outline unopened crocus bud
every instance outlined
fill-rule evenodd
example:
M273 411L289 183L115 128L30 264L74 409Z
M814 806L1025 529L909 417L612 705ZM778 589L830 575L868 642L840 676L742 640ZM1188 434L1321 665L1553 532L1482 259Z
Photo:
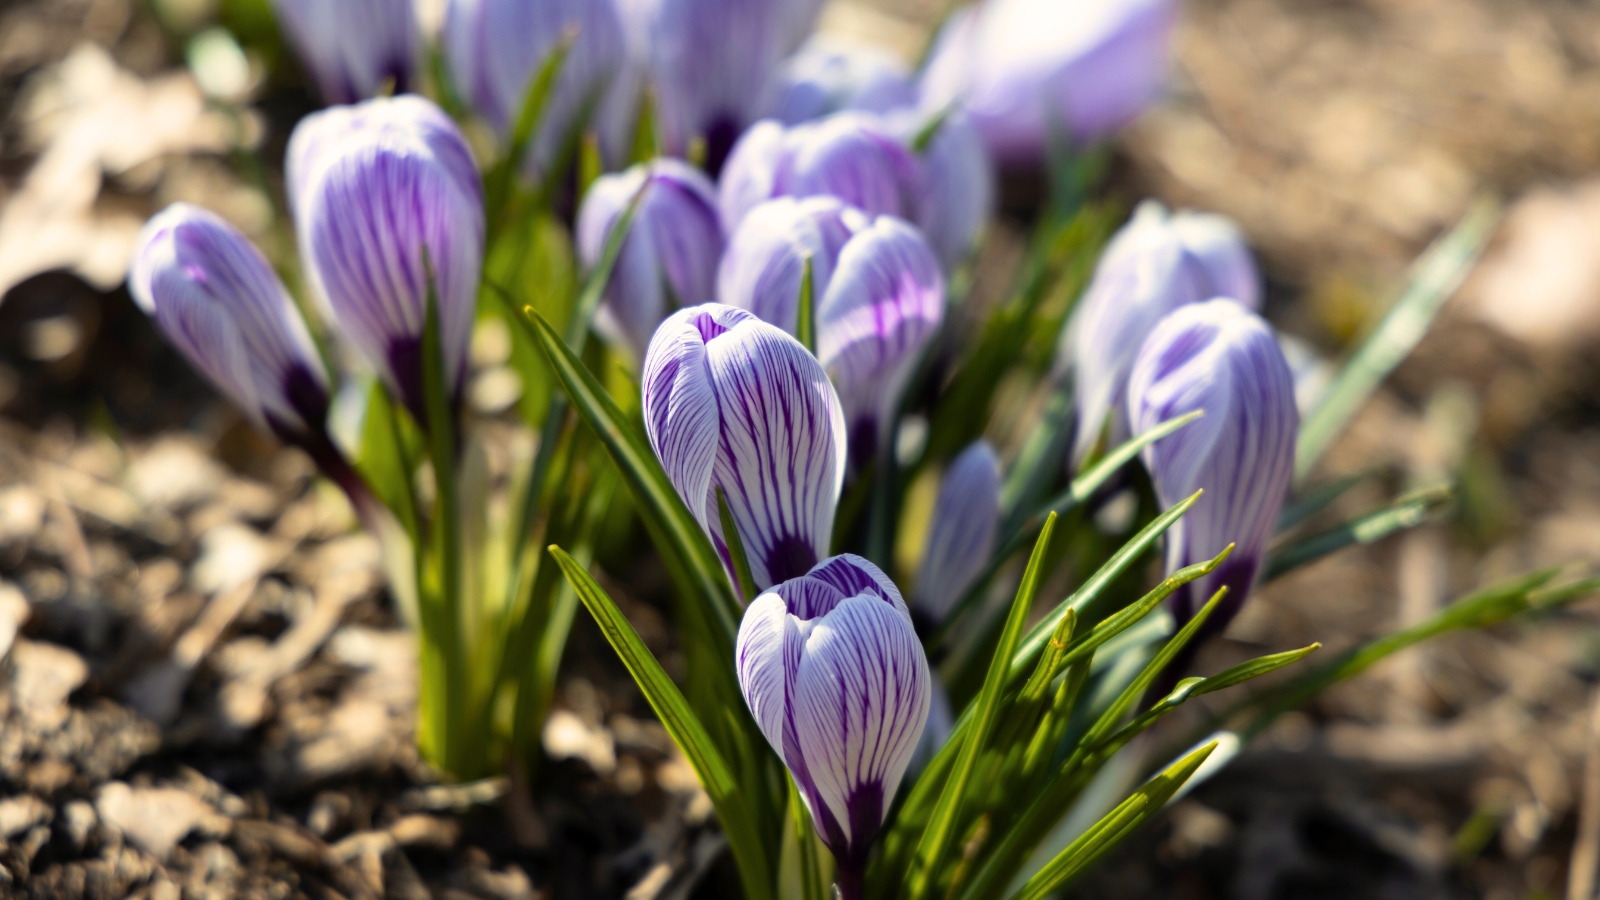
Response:
M647 26L648 63L655 94L662 149L674 155L684 155L697 139L705 141L708 162L714 173L739 135L757 118L781 60L797 44L792 32L815 13L806 9L814 0L635 0Z
M881 117L868 113L847 111L788 129L771 120L759 123L742 137L729 158L718 189L724 227L732 232L753 206L773 197L832 195L873 215L892 215L916 222L924 177L915 158Z
M931 674L902 597L888 577L873 564L852 554L829 558L802 576L782 582L753 600L742 621L736 645L736 666L742 693L758 726L790 771L821 837L838 861L837 885L844 900L858 900L868 854L924 729L930 706Z
M210 211L179 202L150 219L139 236L128 278L129 290L138 306L154 319L170 341L257 426L289 442L303 444L324 435L329 398L329 380L299 312L267 260L242 234Z
M889 117L900 137L910 146L929 129L926 146L919 151L925 189L921 195L919 225L947 270L953 269L969 256L993 210L995 201L995 174L993 164L979 134L968 115L957 108L929 115L907 110Z
M1299 420L1292 374L1269 325L1258 316L1232 300L1217 299L1180 308L1162 320L1141 346L1129 383L1128 408L1134 429L1141 432L1194 410L1204 410L1203 417L1144 449L1143 458L1162 506L1170 506L1203 489L1204 493L1189 512L1167 532L1167 572L1210 559L1232 542L1237 548L1214 573L1179 588L1168 603L1181 624L1217 589L1226 585L1230 592L1206 625L1208 633L1217 633L1240 607L1253 584L1291 482Z
M420 95L404 94L398 96L330 107L304 117L293 130L285 152L285 191L291 213L298 217L306 194L322 164L337 156L333 151L342 139L386 129L408 132L428 145L433 154L449 161L451 167L466 171L476 165L453 120L435 104Z
M422 125L404 115L405 109L430 109L424 101L391 111L394 115L370 116L322 145L305 164L304 188L296 206L310 280L332 313L339 335L349 341L420 421L425 421L422 344L430 287L437 304L446 390L455 395L465 371L486 236L481 184L469 150L458 130L440 127L435 107Z
M797 314L806 264L810 260L813 308L829 287L837 258L849 239L871 221L864 213L829 195L799 199L784 197L762 203L743 219L719 265L718 302L746 309L791 334L797 334Z
M916 612L933 625L942 622L956 602L970 589L989 563L994 550L1000 517L1001 471L998 457L989 442L980 440L974 443L957 456L946 472L936 501L917 581L914 602Z
M387 86L401 94L412 85L420 52L420 38L414 0L273 0L281 28L318 85L323 101L330 104L346 104L373 97Z
M836 384L848 426L851 461L859 468L867 463L887 441L900 398L923 348L938 329L944 315L944 284L937 258L920 233L906 221L883 215L856 233L841 251L827 289L816 309L817 356Z
M606 288L596 324L607 336L624 342L641 358L660 322L676 308L707 303L715 298L718 266L725 242L718 217L713 186L700 171L676 159L660 158L596 180L585 197L577 221L577 246L582 263L591 267L597 263L619 218L638 196L638 204Z
M933 110L956 104L968 110L992 153L1003 162L1039 162L1058 138L1081 145L1101 140L1137 115L1158 96L1168 77L1170 36L1178 11L1177 0L991 0L955 11L941 31L921 82L923 106Z
M643 414L650 443L681 498L712 539L733 577L734 567L722 527L717 492L724 494L757 587L763 589L804 574L827 554L843 476L846 434L838 399L821 365L797 340L746 311L715 303L679 310L660 325L645 357L641 381Z
M915 104L917 92L908 70L893 56L868 46L815 38L785 63L779 76L769 108L769 114L784 124L791 126L837 112L850 109L884 113Z
M1128 373L1140 346L1158 321L1178 307L1219 296L1229 297L1254 310L1260 303L1259 277L1243 237L1229 221L1219 216L1187 212L1171 214L1157 202L1147 200L1108 244L1066 336L1065 354L1076 372L1074 391L1079 426L1072 460L1078 464L1098 445L1103 451L1121 443L1130 436L1124 410Z
M526 164L537 173L551 165L578 129L596 123L592 118L628 61L623 22L615 0L450 0L445 16L442 42L456 87L486 121L505 136L513 129L532 82L561 42L570 34L572 41L542 113L538 134L534 135Z

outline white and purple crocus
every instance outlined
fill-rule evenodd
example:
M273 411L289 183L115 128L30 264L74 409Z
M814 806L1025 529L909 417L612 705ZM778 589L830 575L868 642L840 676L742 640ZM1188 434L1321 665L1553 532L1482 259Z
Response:
M484 250L485 226L482 190L476 166L464 138L437 106L411 95L331 110L303 121L290 141L287 178L310 282L339 332L419 419L425 423L422 342L430 293L437 303L446 390L454 397L464 377Z
M580 129L595 123L603 105L632 101L628 43L617 0L448 0L441 42L455 85L481 116L503 136L510 134L533 79L567 35L573 40L555 81L523 167L538 176L552 165ZM628 127L602 127L597 130L607 156L616 159L637 111L629 106L625 116L603 116L605 124L624 124Z
M742 621L736 644L737 675L745 700L764 735L790 771L820 835L837 860L836 883L842 900L860 900L868 853L914 753L930 712L932 680L926 658L899 590L882 571L862 557L843 555L825 559L807 572L771 587L752 602Z
M1005 163L1036 163L1044 159L1053 144L1088 145L1108 137L1158 97L1168 77L1171 32L1179 10L1177 0L990 0L956 9L941 30L921 82L922 102L927 110L964 106L995 157Z
M1141 432L1195 410L1204 410L1204 417L1143 450L1143 458L1162 506L1169 506L1203 489L1197 504L1167 532L1167 572L1213 558L1232 542L1237 548L1213 574L1179 588L1168 603L1179 623L1186 622L1210 595L1225 585L1230 592L1205 626L1207 633L1217 633L1237 611L1251 589L1291 482L1299 418L1295 400L1293 376L1268 323L1233 300L1216 299L1183 307L1164 318L1144 342L1133 367L1128 390L1128 412L1134 428Z
M1081 464L1092 451L1111 449L1131 436L1125 412L1126 386L1137 352L1158 321L1177 308L1219 296L1231 298L1248 308L1257 309L1260 303L1260 277L1242 233L1223 216L1182 211L1172 214L1156 201L1146 201L1108 243L1064 339L1061 358L1075 369L1074 387L1078 426L1071 462Z
M576 241L580 260L589 268L598 263L612 232L625 211L637 200L637 206L606 287L595 325L602 333L629 346L637 359L643 356L659 323L677 308L697 305L715 300L718 267L725 241L716 210L713 184L698 170L678 159L660 158L597 179L585 196L576 223Z
M387 86L398 94L411 88L422 46L414 0L274 0L273 6L282 30L317 84L324 103L347 104L375 96Z
M913 612L926 627L942 623L958 600L971 588L989 563L996 544L1001 508L1001 463L992 445L980 439L957 456L946 471L937 497L913 596Z
M713 541L733 577L734 567L722 527L717 494L724 494L758 590L803 575L827 555L845 467L845 425L838 398L821 365L796 339L745 311L715 303L679 310L659 326L645 357L641 381L643 412L649 441L678 494Z

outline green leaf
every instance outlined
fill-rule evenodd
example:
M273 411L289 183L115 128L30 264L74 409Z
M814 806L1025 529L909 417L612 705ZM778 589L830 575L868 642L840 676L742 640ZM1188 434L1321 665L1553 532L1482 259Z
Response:
M1486 587L1461 599L1417 625L1393 632L1353 648L1326 664L1245 701L1220 717L1227 720L1246 717L1249 723L1240 733L1247 740L1260 732L1284 712L1296 708L1332 684L1357 675L1392 654L1442 634L1463 629L1487 627L1527 611L1552 608L1600 590L1600 578L1591 578L1556 587L1548 586L1561 569L1552 567Z
M737 863L746 896L758 900L771 898L774 884L768 862L736 778L700 720L621 611L585 569L559 547L551 545L550 552L668 732L693 767L716 810Z
M758 592L743 544L722 488L718 485L716 492L720 522L729 553L733 561L737 580L737 587L743 601L747 604L754 599Z
M1367 469L1343 477L1318 487L1282 509L1274 530L1280 534L1289 531L1326 508L1351 488L1372 474L1373 469Z
M1434 243L1414 264L1411 282L1402 296L1338 374L1322 398L1302 423L1297 444L1295 474L1297 480L1304 478L1377 387L1423 338L1440 308L1455 293L1492 235L1501 215L1501 204L1490 196L1478 199L1452 231Z
M439 312L432 266L425 251L424 268L428 291L422 346L423 383L429 445L435 474L436 496L431 517L431 589L422 593L422 654L425 661L434 658L424 671L437 673L423 679L424 709L430 722L430 739L426 745L435 751L432 762L458 777L477 777L483 744L473 740L468 695L469 676L465 662L466 648L463 640L461 534L456 476L456 411L444 365Z
M1213 741L1178 760L1120 804L1037 872L1010 900L1043 900L1059 889L1161 809L1200 767L1218 745Z
M530 81L521 102L507 153L485 176L485 197L490 230L498 231L503 214L510 206L516 184L515 176L542 121L557 78L577 37L575 29L569 29L559 39L539 70Z
M1007 683L1011 658L1037 594L1045 557L1057 521L1053 512L1045 522L1014 600L999 644L980 692L975 701L960 754L953 773L947 782L925 831L908 878L908 896L915 900L926 895L962 814L966 791L979 757L984 750L999 710L1001 694Z
M607 393L548 324L531 309L528 314L538 340L576 410L600 438L628 484L642 515L662 539L658 547L687 581L681 585L687 601L701 601L709 611L723 650L730 661L742 611L733 595L721 561L710 541L675 491L649 445L626 420Z
M803 346L815 356L816 350L815 323L815 277L812 257L808 254L803 261L802 277L797 308L796 337Z
M1071 608L1081 614L1094 599L1152 546L1154 542L1198 501L1202 493L1198 491L1160 515L1126 543L1093 575L1068 598L1034 627L1023 640L1011 663L1011 679L1021 678L1033 666L1059 620Z
M417 458L421 451L421 437L416 432L410 417L400 413L380 379L374 379L368 397L363 426L363 439L357 468L383 504L393 510L414 546L420 544L420 517L414 486Z
M1354 544L1371 544L1392 534L1425 523L1430 515L1452 499L1454 491L1451 485L1441 485L1412 492L1399 497L1388 507L1368 514L1337 527L1274 550L1265 563L1262 582L1269 582L1293 570Z
M1191 696L1198 696L1224 689L1267 674L1297 662L1322 648L1319 641L1305 647L1263 656L1237 665L1205 679L1191 692Z

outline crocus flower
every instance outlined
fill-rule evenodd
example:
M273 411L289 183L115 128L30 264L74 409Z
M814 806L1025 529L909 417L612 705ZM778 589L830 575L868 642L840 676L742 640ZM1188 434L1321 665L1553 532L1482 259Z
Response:
M426 275L431 265L440 326L446 388L454 395L464 374L480 276L485 236L483 200L478 174L465 141L457 131L440 127L433 112L423 125L403 115L404 108L428 108L414 104L349 124L348 131L319 145L314 160L303 160L304 184L296 206L310 280L333 316L337 329L422 421L426 421L421 347L430 288Z
M994 167L980 135L967 114L957 108L934 114L939 117L932 123L928 115L910 111L893 114L888 120L909 147L926 128L935 128L919 157L922 166L924 190L921 195L919 225L948 271L969 257L993 210L995 199L995 178Z
M815 0L635 0L638 12L647 24L649 65L655 90L662 146L672 155L683 155L696 137L706 140L709 168L715 173L739 134L757 117L781 61L800 41L821 7Z
M923 106L937 110L957 103L967 109L995 157L1006 162L1035 162L1043 159L1053 139L1059 137L1080 145L1102 140L1140 112L1158 96L1168 76L1170 35L1178 10L1177 0L991 0L955 11L941 31L921 82Z
M604 294L596 325L610 337L625 342L641 358L659 323L675 308L709 302L715 298L718 265L725 241L716 210L714 188L701 172L677 159L661 158L597 180L584 198L576 227L579 256L587 267L598 263L614 225L637 195L638 205Z
M1271 329L1259 316L1232 300L1218 299L1183 307L1161 320L1140 349L1128 386L1128 410L1134 428L1142 431L1194 410L1205 410L1204 417L1144 449L1143 458L1163 507L1205 490L1195 506L1167 532L1167 572L1211 558L1232 542L1237 548L1214 573L1180 588L1168 602L1179 623L1187 621L1202 602L1223 585L1230 592L1206 626L1210 634L1220 630L1242 604L1253 583L1291 482L1298 422L1293 376Z
M623 22L615 0L450 0L445 16L442 42L456 87L503 137L512 130L532 80L567 33L573 34L573 43L563 62L533 141L527 163L536 173L552 164L564 145L601 104L628 61Z
M155 320L171 342L257 426L293 443L302 444L324 434L329 398L329 380L297 307L265 258L242 234L210 211L179 202L153 217L141 231L127 281L136 304Z
M345 104L372 97L390 81L395 92L402 93L412 84L420 49L420 37L413 0L275 0L273 4L283 32L315 80L324 101L330 104Z
M916 160L880 116L849 110L787 130L773 119L760 122L741 138L729 158L718 189L724 227L731 233L753 206L773 197L832 195L873 215L894 215L916 222L924 177Z
M768 106L770 115L786 125L794 125L847 109L884 113L916 104L916 88L906 67L889 54L868 46L814 38L784 64Z
M988 564L994 549L999 524L1001 477L998 455L987 441L976 441L957 456L945 473L935 505L914 595L915 611L931 624L942 622L953 606L973 584Z
M731 239L718 271L718 301L745 309L791 334L797 334L798 304L806 260L811 262L813 301L816 305L827 291L839 253L854 234L871 223L867 215L831 195L799 199L783 197L760 204L745 217Z
M1147 200L1108 244L1066 336L1065 356L1076 369L1074 386L1078 426L1073 462L1080 463L1105 435L1104 449L1116 446L1129 437L1124 410L1128 374L1138 349L1157 321L1178 307L1219 296L1229 297L1252 309L1260 302L1259 278L1244 239L1233 225L1220 216L1183 212L1171 215L1160 204Z
M453 120L435 104L419 95L402 95L331 107L303 117L293 130L285 152L285 191L291 213L297 216L320 165L337 156L332 150L345 138L387 129L405 130L428 144L432 153L449 161L449 165L464 172L476 165Z
M734 568L723 534L716 492L723 492L759 590L802 575L827 554L844 471L845 430L838 399L821 366L795 339L746 311L715 303L674 312L657 330L645 357L641 381L643 413L648 437L672 484L702 527L708 532L732 575Z
M836 384L849 428L850 457L859 469L886 443L901 394L921 352L942 321L944 309L944 285L937 258L919 232L908 223L890 216L881 216L855 234L840 253L826 292L816 308L817 356Z
M889 578L869 561L851 554L825 559L807 573L776 585L752 602L743 619L735 647L739 684L756 723L791 773L819 833L838 861L837 883L844 900L857 900L869 851L922 734L930 705L931 673L901 595Z

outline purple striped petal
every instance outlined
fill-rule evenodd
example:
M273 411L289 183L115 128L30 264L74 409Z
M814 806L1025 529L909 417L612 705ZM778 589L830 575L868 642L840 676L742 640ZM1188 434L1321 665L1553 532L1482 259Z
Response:
M597 325L612 338L625 342L641 357L658 325L672 309L707 302L715 298L717 269L724 242L711 183L699 171L678 160L663 158L597 180L585 197L576 226L579 257L590 268L598 262L614 225L639 191L644 191L604 295Z
M848 109L880 113L914 105L916 101L916 88L907 69L896 58L873 47L817 37L809 42L785 63L769 106L771 116L790 126Z
M984 440L971 445L954 460L945 474L936 503L917 581L916 609L935 623L942 622L950 609L971 586L988 564L994 549L999 522L1001 481L1000 462L993 448Z
M821 366L796 340L745 311L712 303L678 311L660 325L645 356L641 384L646 429L652 446L678 493L713 541L733 574L718 512L716 490L723 490L758 587L765 588L804 573L826 554L843 475L844 423L837 398Z
M1259 302L1259 283L1249 252L1235 228L1222 217L1189 213L1170 215L1158 202L1146 201L1108 244L1068 332L1066 351L1076 371L1074 390L1079 425L1072 460L1079 465L1104 436L1104 449L1115 447L1130 436L1124 411L1128 373L1140 346L1159 320L1178 307L1225 294L1223 290L1236 290L1248 296L1234 298L1252 305Z
M918 162L880 117L866 112L846 111L784 131L780 136L766 122L752 130L736 145L721 183L720 203L725 227L733 230L754 205L771 197L832 195L873 215L892 215L916 221L925 179Z
M283 32L315 80L325 103L345 104L372 97L392 79L395 93L404 93L413 82L420 48L420 35L413 0L274 0L273 5Z
M551 164L589 112L596 110L627 63L627 49L622 18L614 0L543 0L534 4L523 0L450 0L445 17L442 43L456 87L502 136L510 132L532 79L569 29L576 34L545 108L526 163L530 174L536 176Z
M906 609L887 577L868 561L851 555L825 560L813 572L782 584L754 600L742 621L736 648L738 675L743 694L761 730L792 773L820 833L844 869L858 875L916 747L928 716L932 678ZM840 589L838 584L860 585L853 593Z
M321 164L337 156L333 151L344 138L386 129L396 129L412 134L424 143L466 182L477 182L476 164L456 125L444 111L427 99L413 93L347 105L334 106L302 118L292 133L285 154L285 191L291 213L297 217Z
M139 238L128 277L130 292L139 306L154 319L175 346L258 426L297 443L324 431L328 402L328 379L303 320L278 277L261 253L237 230L209 211L186 204L174 204L147 222Z
M332 312L338 331L372 366L415 414L423 417L421 342L429 290L425 265L433 268L448 389L455 392L464 372L482 261L485 225L481 187L466 144L458 132L426 132L386 117L356 127L319 149L299 212L302 239L312 283Z
M1169 602L1180 623L1187 620L1202 601L1224 584L1231 590L1223 608L1207 623L1208 631L1218 631L1241 605L1251 586L1291 482L1299 418L1295 403L1293 376L1269 326L1258 316L1232 300L1218 299L1181 308L1161 321L1140 349L1129 383L1129 416L1139 432L1199 408L1206 412L1202 419L1144 449L1143 456L1162 506L1170 506L1202 488L1205 492L1189 513L1167 532L1167 572L1216 556L1229 542L1238 546L1219 570L1178 590Z
M955 11L941 31L921 82L923 108L934 110L957 104L965 106L995 157L1004 161L1035 162L1043 159L1056 131L1080 145L1103 140L1139 113L1159 95L1168 78L1170 36L1179 4L1171 0L991 0Z
M897 404L920 353L943 319L944 285L937 259L918 231L904 221L884 215L859 232L843 247L827 291L817 306L818 357L836 384L849 428L851 458L858 466L867 462L887 438Z
M791 198L783 197L758 205L741 223L721 261L718 274L718 301L747 310L791 334L796 334L798 303L806 259L811 261L814 302L826 292L839 254L852 235L869 222L864 214L834 197Z

